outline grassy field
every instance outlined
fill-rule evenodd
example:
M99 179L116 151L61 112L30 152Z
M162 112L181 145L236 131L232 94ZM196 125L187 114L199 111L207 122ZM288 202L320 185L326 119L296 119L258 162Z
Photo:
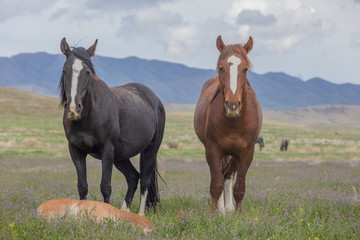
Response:
M304 125L268 120L264 121L262 135L265 140L265 149L260 152L257 145L253 163L247 175L247 190L241 215L235 213L224 215L210 213L209 172L204 157L204 150L193 132L191 112L177 112L177 106L170 106L164 139L159 155L159 171L166 183L160 182L161 202L157 212L149 211L146 216L154 223L156 229L149 235L144 235L141 231L126 224L116 225L110 221L103 224L97 224L88 219L61 219L54 222L41 221L35 217L35 209L44 201L55 198L78 198L75 169L69 156L61 121L61 112L57 107L57 99L49 98L38 95L23 96L17 91L4 91L0 88L0 101L11 102L0 106L0 239L359 239L360 227L360 127L337 125ZM101 166L100 161L88 158L89 199L102 201L102 197L100 192ZM112 185L113 189L111 204L120 208L126 189L126 183L122 174L114 169ZM285 137L290 139L289 152L279 152L281 139ZM139 193L137 192L131 211L137 213L139 206ZM138 161L134 157L133 163L138 168ZM187 105L180 110L188 109Z

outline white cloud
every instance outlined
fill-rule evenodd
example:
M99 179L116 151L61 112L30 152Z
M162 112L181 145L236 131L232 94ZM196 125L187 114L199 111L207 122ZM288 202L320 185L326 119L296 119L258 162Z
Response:
M225 43L245 43L250 35L254 38L254 47L250 57L253 61L254 67L258 72L275 71L284 71L291 74L307 77L319 72L318 76L327 76L334 79L340 79L332 66L342 55L344 59L349 59L346 70L349 74L347 81L359 81L353 76L360 76L360 71L355 62L360 62L360 28L356 25L360 15L360 3L354 0L300 0L176 0L103 1L89 0L58 0L54 1L40 0L25 1L15 0L0 0L0 33L4 47L0 50L0 54L7 56L22 52L46 51L52 53L59 53L59 43L62 37L66 36L70 44L89 46L93 43L94 39L99 38L97 54L115 57L124 57L129 55L178 62L197 67L214 68L218 53L215 44L216 37L221 34ZM322 68L316 67L326 58L327 65Z
M38 14L52 6L56 1L40 0L0 0L0 22L2 22L8 19L24 15L34 15Z
M201 43L198 34L197 35L198 30L194 27L188 26L184 26L186 27L182 27L174 29L170 32L167 38L168 38L168 43L166 47L166 51L170 54L175 55L180 55L185 53L190 52L189 50L198 48Z
M89 8L94 9L96 9L102 11L104 10L112 12L113 11L126 11L131 10L142 9L152 7L157 7L159 3L168 2L172 2L172 0L119 0L108 0L104 1L94 0L86 0L85 4L84 5Z
M167 40L166 36L175 28L182 27L183 25L181 17L179 14L174 14L167 12L165 12L157 8L149 8L145 9L141 9L128 16L124 17L121 22L121 26L118 30L117 34L124 39L130 39L134 41L144 41L161 42Z
M244 0L246 1L238 1L234 2L232 7L228 11L228 17L226 21L233 26L238 29L238 33L243 37L251 35L256 39L261 50L267 52L281 52L290 50L310 38L320 40L329 29L331 24L325 19L318 15L314 7L305 3L303 4L299 1L294 0L290 1L286 0L270 1L263 0L257 1Z
M244 25L267 26L275 24L276 22L277 21L275 16L271 14L266 16L264 15L258 10L244 9L239 14L236 20L236 23L240 25Z

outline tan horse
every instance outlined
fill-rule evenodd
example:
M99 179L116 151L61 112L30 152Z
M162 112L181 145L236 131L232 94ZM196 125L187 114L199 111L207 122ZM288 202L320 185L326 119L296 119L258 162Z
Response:
M246 72L252 66L247 56L253 46L253 39L250 37L247 43L243 46L239 44L224 45L220 35L215 42L220 53L217 64L218 76L209 79L204 85L194 113L194 126L196 134L205 147L206 159L209 166L211 176L210 193L212 200L212 212L223 212L234 211L233 196L235 200L236 208L241 213L241 207L245 192L245 178L253 158L255 144L259 135L262 125L262 111L255 93L246 77Z
M86 216L91 218L100 223L105 220L110 219L114 220L116 222L127 222L142 229L145 232L149 232L153 229L153 225L146 217L126 211L118 209L109 204L102 202L87 200L63 199L54 199L43 202L37 209L37 216L40 218L49 220L59 218L63 218L67 216L71 216L76 217Z

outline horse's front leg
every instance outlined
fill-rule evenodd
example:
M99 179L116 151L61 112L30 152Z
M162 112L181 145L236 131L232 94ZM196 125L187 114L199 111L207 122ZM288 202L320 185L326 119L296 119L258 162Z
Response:
M224 212L224 203L219 204L219 210L218 207L218 201L222 194L224 189L224 177L222 171L222 157L218 148L215 143L209 142L208 142L206 146L206 158L210 171L211 178L210 187L210 196L211 194L212 203L211 210L213 213L218 211L220 212ZM220 200L223 201L223 196Z
M86 172L86 158L87 154L81 151L81 150L74 146L69 143L69 149L70 155L75 166L77 173L77 184L80 200L86 200L88 192L88 188Z
M112 170L114 159L114 146L111 144L105 144L105 145L102 152L102 158L101 156L102 162L102 177L100 185L101 192L103 196L105 204L110 202L111 190L111 182Z
M236 180L236 182L233 189L234 193L234 197L236 205L236 208L241 214L242 210L242 202L245 195L246 185L245 181L247 172L253 159L254 150L254 146L251 148L246 150L242 153L240 157L240 161L238 165Z

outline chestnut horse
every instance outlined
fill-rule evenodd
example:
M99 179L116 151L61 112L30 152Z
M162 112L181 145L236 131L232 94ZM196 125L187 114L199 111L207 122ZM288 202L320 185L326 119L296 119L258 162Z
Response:
M211 212L223 212L234 211L233 196L236 204L236 209L241 213L241 207L245 192L245 178L253 158L255 144L261 130L262 124L262 111L255 93L247 79L246 72L252 66L247 56L253 46L253 39L250 37L247 43L243 46L240 44L225 45L219 35L215 44L220 52L217 64L218 76L209 79L203 86L194 114L194 128L198 137L203 144L205 148L206 159L209 166L211 178L210 189L210 193L212 200Z

